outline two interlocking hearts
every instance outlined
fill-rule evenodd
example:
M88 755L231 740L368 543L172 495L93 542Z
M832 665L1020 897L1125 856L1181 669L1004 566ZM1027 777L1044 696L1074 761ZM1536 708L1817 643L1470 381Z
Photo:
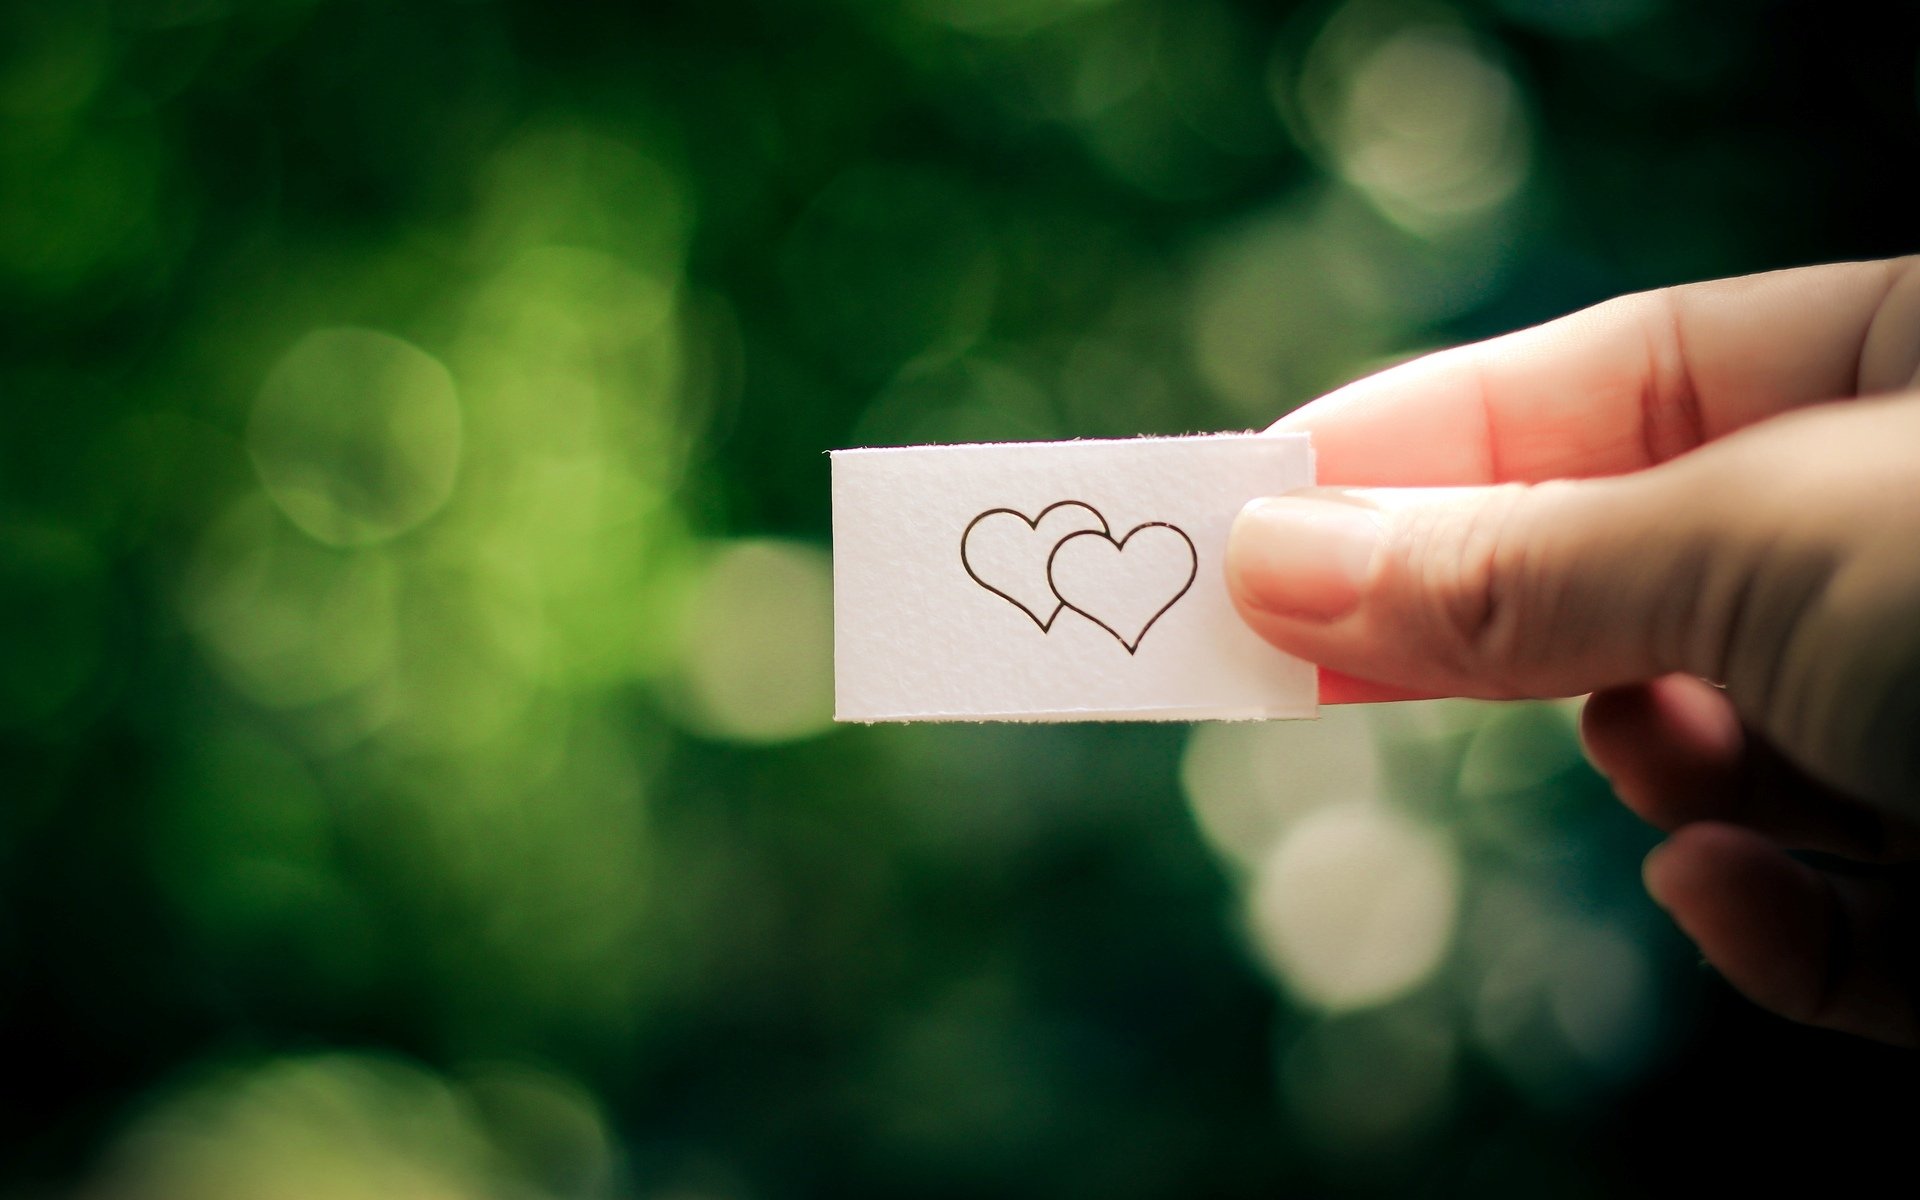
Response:
M1187 593L1197 575L1197 555L1191 539L1175 525L1158 521L1142 523L1115 539L1104 516L1090 504L1066 499L1047 506L1032 518L1011 508L992 508L973 518L961 536L961 560L973 581L1023 611L1045 634L1064 609L1074 611L1108 632L1132 655L1153 625Z

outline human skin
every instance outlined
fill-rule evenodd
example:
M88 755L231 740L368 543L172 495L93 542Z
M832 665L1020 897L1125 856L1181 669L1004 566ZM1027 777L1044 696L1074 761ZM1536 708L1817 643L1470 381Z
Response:
M1646 859L1646 887L1724 976L1757 1003L1793 1019L1907 1045L1920 1045L1920 877L1901 868L1920 859L1920 257L1785 271L1630 295L1532 329L1427 356L1352 384L1289 414L1274 429L1313 434L1322 487L1250 503L1236 521L1227 556L1228 583L1245 621L1275 646L1322 665L1322 700L1333 703L1430 697L1535 698L1588 694L1581 729L1588 756L1631 810L1671 835ZM1807 865L1795 849L1872 864L1865 870Z

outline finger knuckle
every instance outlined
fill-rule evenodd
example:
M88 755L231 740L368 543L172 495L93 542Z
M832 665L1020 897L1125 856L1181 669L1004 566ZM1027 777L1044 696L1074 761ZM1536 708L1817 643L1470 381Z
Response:
M1528 650L1521 640L1540 624L1528 615L1537 602L1537 589L1530 586L1529 540L1523 536L1526 512L1549 486L1514 483L1496 486L1470 504L1444 504L1420 508L1403 527L1398 565L1409 575L1401 594L1410 599L1404 617L1417 625L1416 640L1445 674L1479 680L1487 690L1501 694L1518 694L1507 681L1511 669Z

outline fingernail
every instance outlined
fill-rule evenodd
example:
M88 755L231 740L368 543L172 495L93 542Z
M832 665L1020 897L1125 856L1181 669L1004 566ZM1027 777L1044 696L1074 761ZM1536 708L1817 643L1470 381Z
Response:
M1331 621L1350 613L1359 603L1381 541L1381 526L1374 510L1337 501L1291 496L1253 500L1238 515L1230 535L1227 555L1230 584L1244 602L1254 608L1295 619Z

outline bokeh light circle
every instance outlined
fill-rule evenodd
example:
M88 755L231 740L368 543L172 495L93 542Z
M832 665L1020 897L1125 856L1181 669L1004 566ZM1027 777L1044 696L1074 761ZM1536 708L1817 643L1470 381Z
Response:
M1296 820L1330 803L1375 799L1382 786L1370 710L1361 706L1326 707L1316 722L1224 722L1196 725L1181 761L1180 780L1198 825L1212 848L1238 867L1255 871L1270 855L1276 843Z
M830 566L826 554L810 545L772 540L744 540L722 548L707 567L695 591L685 636L682 668L691 724L711 737L755 743L790 741L822 732L832 721L832 603Z
M1410 230L1429 236L1477 223L1495 214L1522 186L1531 168L1531 114L1525 93L1489 42L1473 33L1450 8L1395 0L1355 0L1330 17L1302 60L1297 77L1276 80L1277 98L1304 140L1341 177L1390 220Z
M1307 1140L1318 1148L1341 1156L1389 1153L1444 1119L1455 1085L1457 1050L1449 1025L1429 1012L1394 1007L1324 1018L1314 1023L1286 1048L1278 1063L1281 1094Z
M248 430L248 445L261 480L272 500L306 533L331 546L361 545L388 539L420 524L438 510L451 494L460 461L463 423L453 378L438 360L406 341L370 329L336 328L313 331L297 342L271 370L259 394Z
M1450 943L1458 897L1458 872L1454 854L1442 836L1381 805L1354 803L1321 809L1296 824L1265 865L1250 898L1250 919L1258 944L1284 982L1305 1001L1330 1011L1357 1009L1391 1000L1424 981L1439 964Z
M91 1194L118 1200L153 1200L193 1197L197 1200L246 1200L295 1195L311 1200L374 1200L391 1197L478 1197L486 1193L492 1148L461 1095L438 1076L399 1059L358 1053L275 1060L219 1073L164 1098L114 1149L102 1181Z

